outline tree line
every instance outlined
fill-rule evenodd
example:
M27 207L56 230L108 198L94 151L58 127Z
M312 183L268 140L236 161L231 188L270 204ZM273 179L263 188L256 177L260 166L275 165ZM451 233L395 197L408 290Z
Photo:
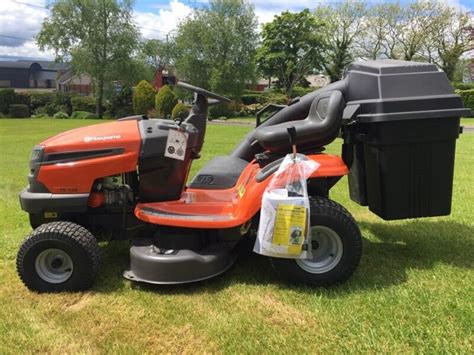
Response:
M142 79L152 80L155 70L174 70L180 79L237 99L241 96L247 84L262 78L272 81L285 94L290 95L296 86L309 86L305 78L310 74L323 73L333 81L339 80L348 64L354 60L384 58L432 62L445 72L451 80L461 80L466 63L473 58L465 58L465 54L474 49L474 30L471 14L441 2L421 0L383 3L373 5L349 0L336 3L320 3L313 9L306 9L298 13L284 12L274 17L272 21L259 27L253 5L247 0L213 0L205 7L194 9L190 16L177 25L176 30L166 36L166 40L145 40L140 37L138 25L133 20L133 2L129 0L56 0L51 5L50 15L45 19L37 39L40 49L53 49L58 60L71 62L75 71L88 73L93 78L98 116L102 116L103 101L113 81L119 81L125 85L133 85Z

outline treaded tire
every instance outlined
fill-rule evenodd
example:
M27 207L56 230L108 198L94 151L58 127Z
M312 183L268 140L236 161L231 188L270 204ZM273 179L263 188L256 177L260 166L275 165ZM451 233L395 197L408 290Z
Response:
M343 249L342 256L337 264L330 270L326 272L317 274L309 272L300 267L294 259L274 258L269 258L273 267L280 276L291 282L298 282L308 284L315 286L329 286L342 283L348 279L354 272L359 264L362 252L362 241L360 231L356 222L349 212L341 205L329 199L318 197L310 197L310 221L311 227L318 225L324 226L329 228L336 232L342 242Z
M91 288L98 271L100 260L100 251L96 239L88 230L81 226L71 222L58 221L44 224L35 229L25 240L19 249L16 262L17 271L22 281L30 290L40 292L82 291ZM49 249L58 249L67 254L71 260L73 265L72 272L68 279L60 283L52 283L44 280L38 273L35 264L38 256L44 251Z

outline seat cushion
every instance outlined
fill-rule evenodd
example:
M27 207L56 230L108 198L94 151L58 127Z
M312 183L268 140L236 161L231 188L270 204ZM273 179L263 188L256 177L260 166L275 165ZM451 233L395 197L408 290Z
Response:
M242 159L236 157L226 156L218 156L209 161L195 176L189 186L190 188L203 189L226 189L234 187L242 172L249 163Z

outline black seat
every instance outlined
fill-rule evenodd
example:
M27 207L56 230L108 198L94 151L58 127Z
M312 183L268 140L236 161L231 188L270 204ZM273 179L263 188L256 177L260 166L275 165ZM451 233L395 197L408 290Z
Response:
M308 116L304 120L283 122L284 123L257 128L255 132L255 138L267 151L276 152L289 151L290 147L287 128L294 126L296 130L296 145L302 148L315 148L323 146L333 141L337 136L340 130L345 102L341 91L326 91L316 96L311 104Z
M232 188L236 183L242 172L249 163L242 159L230 156L218 156L209 161L195 176L189 186L190 188L203 189L225 189Z

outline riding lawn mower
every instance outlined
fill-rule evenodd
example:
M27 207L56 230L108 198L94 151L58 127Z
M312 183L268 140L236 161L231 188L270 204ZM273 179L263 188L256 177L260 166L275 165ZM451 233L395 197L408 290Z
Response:
M233 265L243 242L256 235L263 192L286 155L296 146L299 153L318 163L319 167L307 180L310 209L309 221L311 257L305 259L269 258L274 270L286 280L318 286L328 286L344 282L354 273L360 261L362 250L361 233L353 217L344 207L329 198L331 188L346 174L351 199L386 220L450 215L456 140L460 132L460 117L470 114L452 88L445 74L432 64L387 60L354 62L348 68L343 79L291 101L285 106L270 105L263 110L273 110L264 121L258 115L257 126L228 155L214 157L188 183L188 175L193 160L198 159L204 143L209 105L217 101L228 102L228 98L182 82L176 85L194 92L194 102L188 117L178 122L135 116L67 131L44 141L33 148L30 161L29 186L20 193L21 208L28 213L33 231L24 241L17 255L17 269L21 279L29 289L40 292L77 291L91 288L99 268L100 250L95 236L109 233L115 239L131 241L129 267L123 274L128 280L157 284L178 284L204 280L223 273ZM325 147L339 137L343 140L341 156L325 154ZM289 127L295 133L291 140L288 136Z

